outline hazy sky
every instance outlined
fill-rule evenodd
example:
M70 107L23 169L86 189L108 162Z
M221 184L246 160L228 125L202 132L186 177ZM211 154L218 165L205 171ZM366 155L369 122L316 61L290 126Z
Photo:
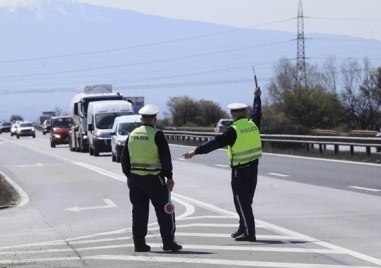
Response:
M179 18L211 22L239 27L260 28L283 30L292 32L296 32L296 19L291 20L297 16L298 0L80 0L78 1L107 6L109 6L133 10L145 13L174 18ZM303 0L302 2L305 19L305 24L304 28L306 33L319 33L342 34L360 37L381 39L381 0Z

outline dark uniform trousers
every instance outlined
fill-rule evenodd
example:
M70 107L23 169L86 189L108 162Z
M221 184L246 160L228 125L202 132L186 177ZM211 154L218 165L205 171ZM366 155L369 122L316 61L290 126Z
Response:
M132 219L133 223L132 230L134 242L137 245L145 243L145 237L147 234L147 226L149 218L149 201L151 201L154 207L160 228L161 236L164 244L170 244L174 240L175 224L175 213L169 214L165 213L164 208L165 205L168 201L168 190L164 178L159 175L146 175L142 176L134 174L130 174L130 199L133 206L132 213Z
M250 233L255 235L255 221L253 212L252 207L253 199L257 183L258 163L258 159L248 166L242 167L233 167L231 175L232 179L231 183L234 200L235 207L237 212L239 216L239 230L244 231L247 235Z

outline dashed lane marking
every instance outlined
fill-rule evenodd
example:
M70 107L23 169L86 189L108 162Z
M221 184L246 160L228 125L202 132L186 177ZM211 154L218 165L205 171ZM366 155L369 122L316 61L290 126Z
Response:
M356 186L347 186L350 188L361 190L375 192L381 192L381 190L379 189L368 188L364 187Z
M289 175L277 173L267 173L270 175L281 177L288 177Z

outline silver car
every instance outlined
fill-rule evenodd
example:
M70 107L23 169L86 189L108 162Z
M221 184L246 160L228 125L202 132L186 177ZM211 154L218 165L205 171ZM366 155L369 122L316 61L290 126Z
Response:
M35 130L35 129L32 123L28 122L21 122L17 124L16 135L19 140L20 136L31 136L34 138L36 137Z

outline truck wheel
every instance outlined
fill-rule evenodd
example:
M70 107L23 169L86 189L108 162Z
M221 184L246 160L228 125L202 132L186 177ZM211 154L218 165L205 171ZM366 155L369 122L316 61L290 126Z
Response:
M116 157L116 162L119 163L121 162L121 158L118 154L117 152Z
M55 144L52 140L51 142L50 145L51 143L51 148L55 148Z
M33 135L33 138L36 138L36 135Z
M17 139L21 138L19 137L21 136L17 135Z
M91 146L90 144L89 146L89 153L90 155L94 155L94 151L92 147Z

